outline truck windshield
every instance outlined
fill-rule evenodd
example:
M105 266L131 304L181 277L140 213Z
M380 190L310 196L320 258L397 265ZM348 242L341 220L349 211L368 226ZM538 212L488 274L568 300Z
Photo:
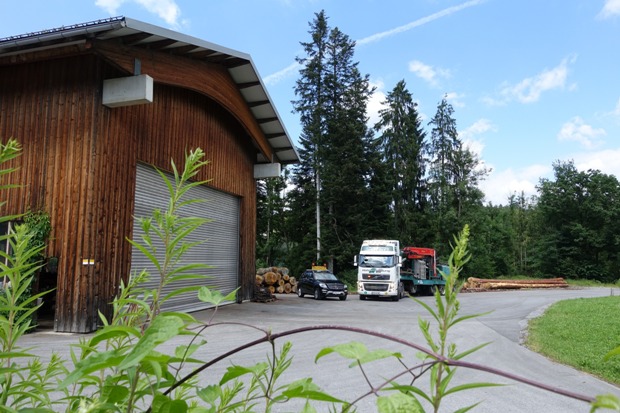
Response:
M395 265L394 256L390 255L386 256L378 255L368 255L360 254L359 259L359 265L362 267L391 267Z

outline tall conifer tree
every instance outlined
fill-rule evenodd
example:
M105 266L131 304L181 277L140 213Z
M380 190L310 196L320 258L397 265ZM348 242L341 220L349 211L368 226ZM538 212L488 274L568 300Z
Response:
M375 128L380 134L377 140L385 162L389 170L388 177L393 215L391 236L407 244L417 243L419 245L425 241L422 215L426 202L425 182L424 178L426 167L424 158L425 150L425 133L421 125L421 120L417 110L417 104L413 100L411 93L407 90L405 80L400 80L392 91L388 93L384 102L385 108L380 111L380 119Z
M296 59L302 66L295 90L298 100L293 102L295 110L299 113L303 129L300 144L301 165L295 169L296 183L307 182L310 176L314 182L314 194L306 187L305 196L314 196L316 200L317 251L325 261L335 260L336 265L344 266L352 261L352 257L362 238L363 224L368 218L368 209L364 204L368 189L367 181L370 175L367 157L371 134L367 127L366 105L372 92L369 86L368 76L361 76L357 62L353 61L355 42L337 28L332 29L328 26L326 14L321 10L310 25L311 42L302 43L306 57Z

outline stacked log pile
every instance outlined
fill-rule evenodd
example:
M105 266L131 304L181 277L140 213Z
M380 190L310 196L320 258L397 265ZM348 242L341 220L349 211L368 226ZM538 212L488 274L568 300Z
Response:
M266 289L272 294L278 293L279 294L297 293L297 282L295 276L290 276L288 268L282 267L268 267L266 268L261 268L257 270L255 283L257 287Z
M483 279L470 277L464 285L463 288L469 290L489 290L512 289L539 288L565 288L569 286L563 278L540 279L534 280L513 280L491 279Z

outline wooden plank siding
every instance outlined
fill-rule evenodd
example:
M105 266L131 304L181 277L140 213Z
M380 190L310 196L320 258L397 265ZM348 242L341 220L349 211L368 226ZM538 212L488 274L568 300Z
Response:
M200 174L199 179L211 179L209 186L240 197L240 299L251 299L254 271L256 211L256 185L252 174L258 146L264 151L265 138L256 127L256 123L227 72L214 67L210 71L220 75L215 77L176 74L182 81L172 81L171 74L183 69L174 59L153 60L153 64L143 62L143 72L155 79L153 104L110 109L101 105L102 79L125 76L122 54L130 52L125 48L114 54L114 47L106 47L103 52L57 57L52 60L35 59L26 63L0 61L0 141L15 137L23 145L23 154L12 163L21 169L10 177L10 182L23 184L23 188L4 191L0 199L8 201L0 213L9 214L42 209L50 214L53 231L46 255L59 257L55 330L66 332L91 332L99 326L97 311L110 315L110 302L117 290L120 280L128 278L132 248L126 240L132 234L136 163L145 162L169 171L172 158L181 169L184 154L191 149L201 147L210 163ZM85 259L94 259L94 265L83 265Z

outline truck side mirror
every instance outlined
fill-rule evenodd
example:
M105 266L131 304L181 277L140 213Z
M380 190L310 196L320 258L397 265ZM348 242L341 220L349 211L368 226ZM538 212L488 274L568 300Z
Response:
M353 266L357 266L358 264L358 256L356 255L354 255L354 259Z

